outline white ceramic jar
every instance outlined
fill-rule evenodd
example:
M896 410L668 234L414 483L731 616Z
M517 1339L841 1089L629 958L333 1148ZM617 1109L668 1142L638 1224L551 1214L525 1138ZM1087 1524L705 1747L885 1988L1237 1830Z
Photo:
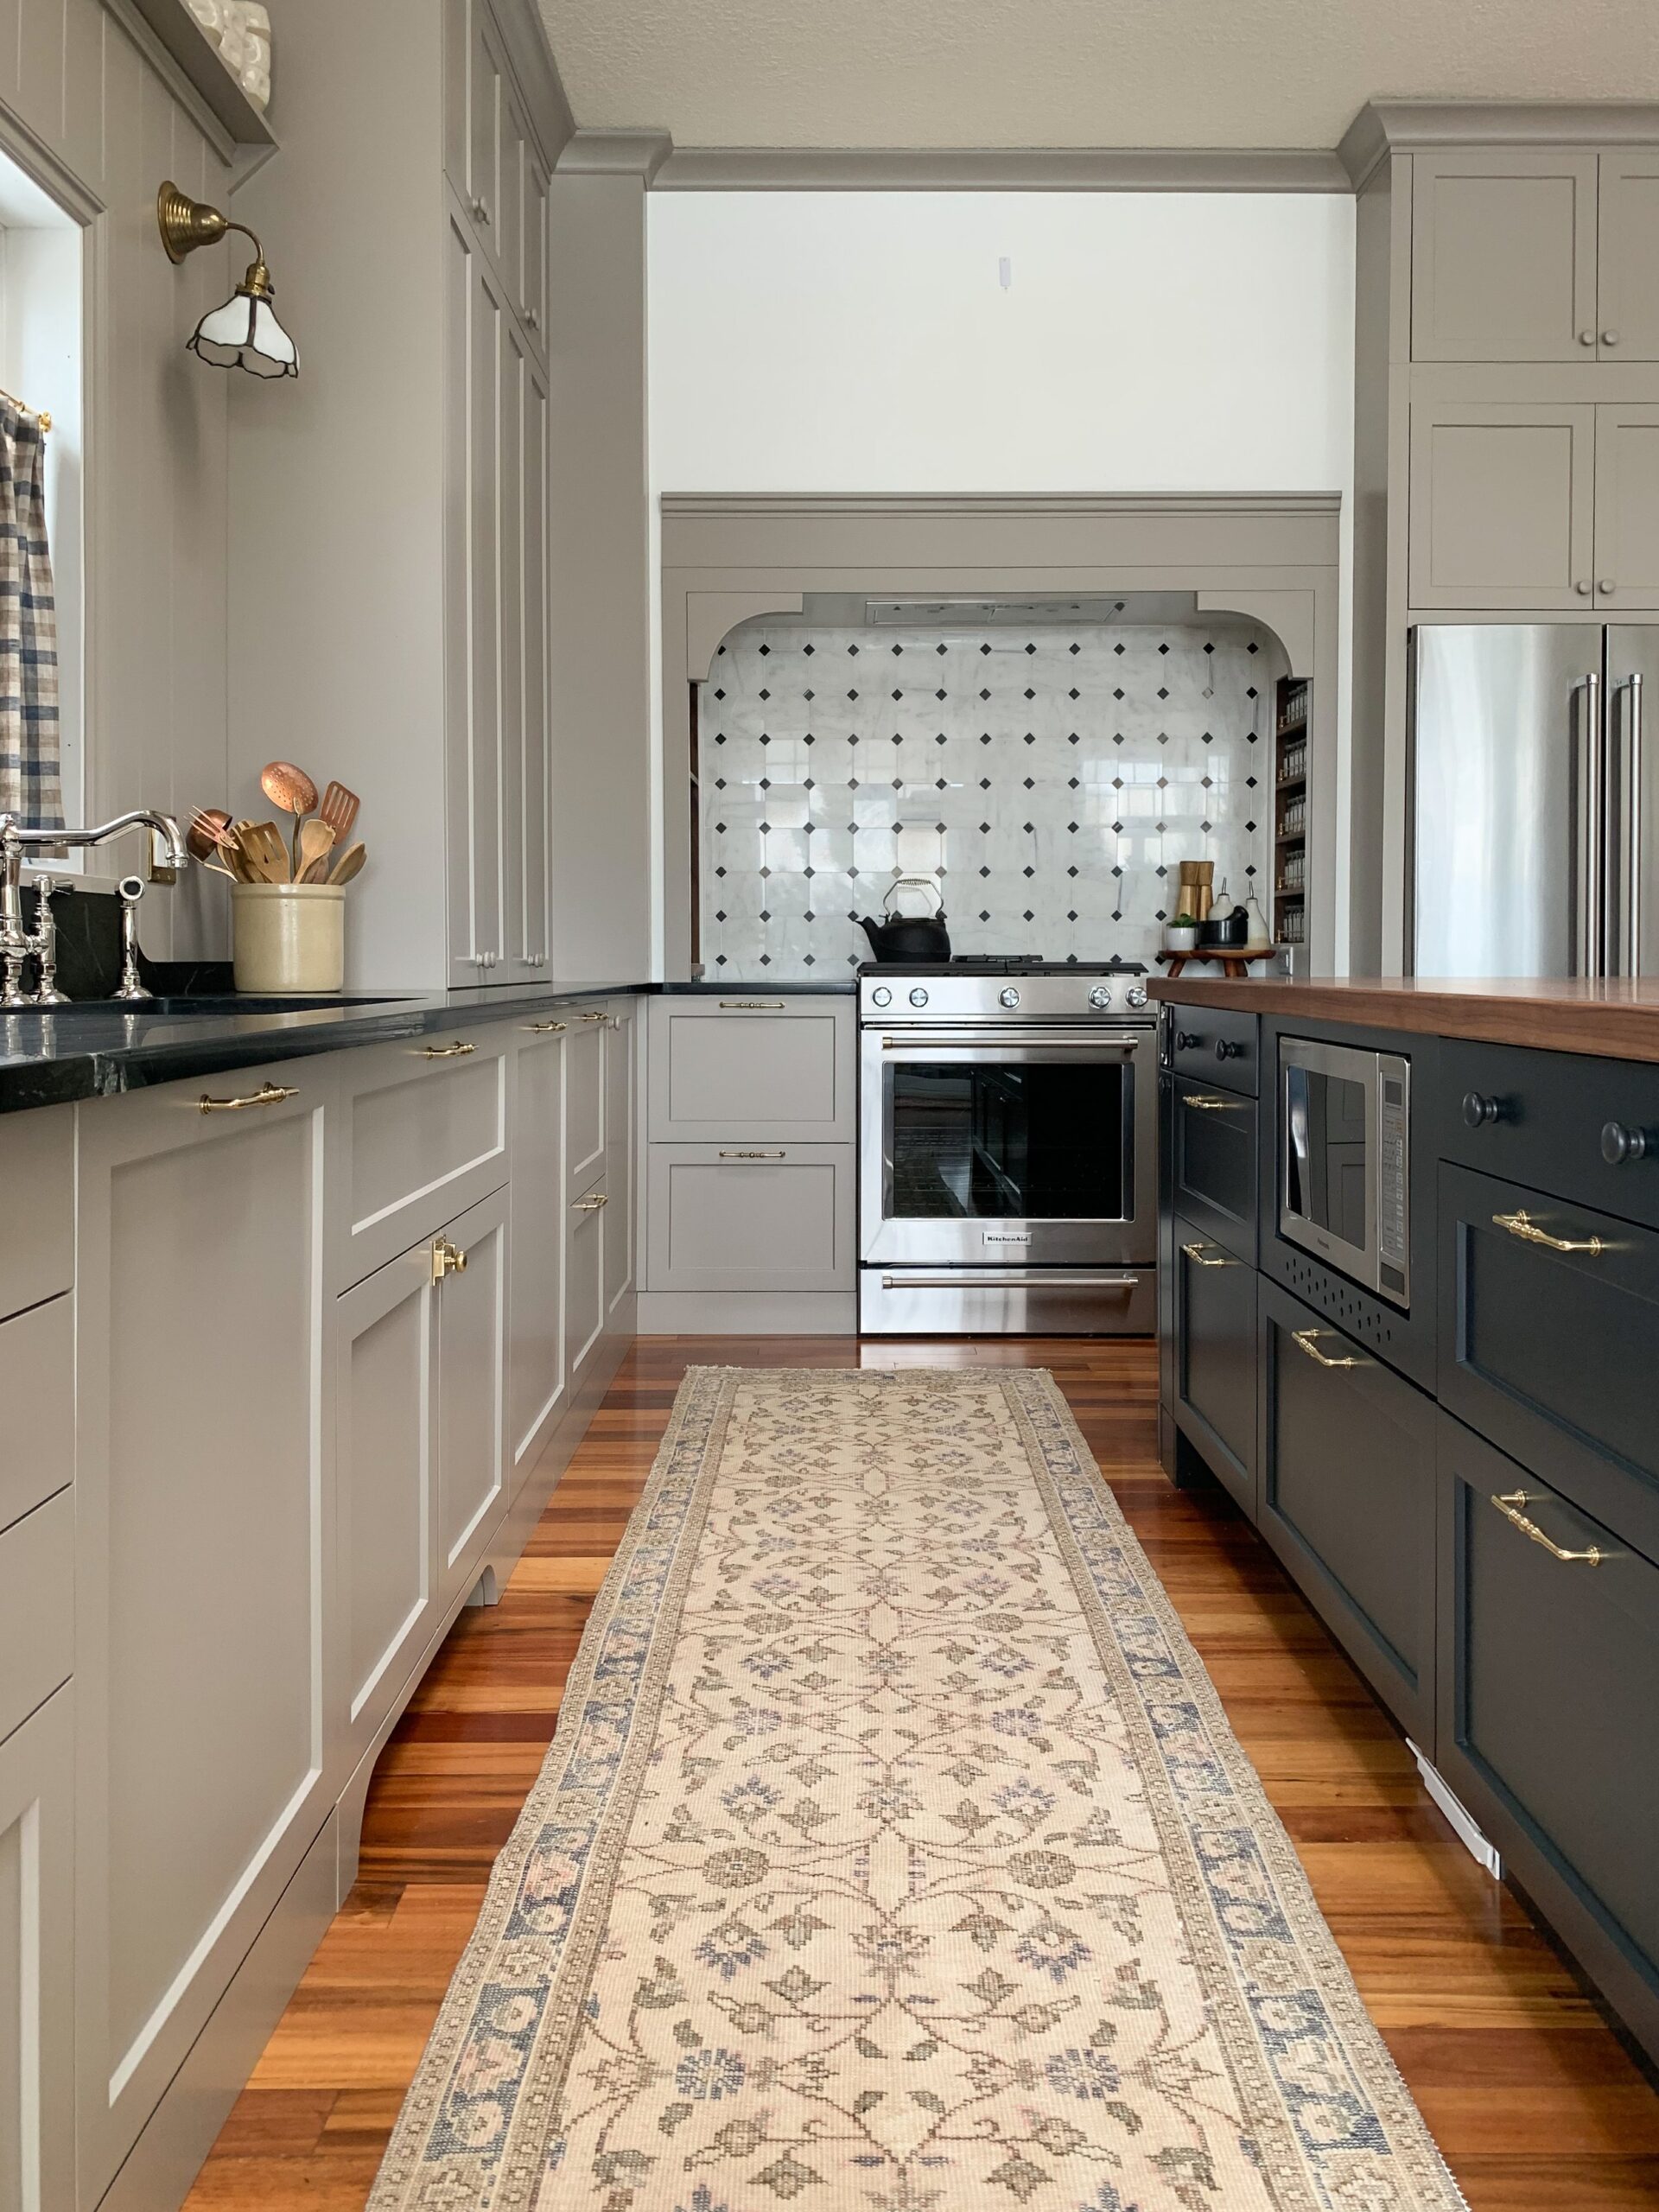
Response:
M315 995L337 992L343 987L345 887L326 884L235 884L232 892L235 982L238 991L270 995Z

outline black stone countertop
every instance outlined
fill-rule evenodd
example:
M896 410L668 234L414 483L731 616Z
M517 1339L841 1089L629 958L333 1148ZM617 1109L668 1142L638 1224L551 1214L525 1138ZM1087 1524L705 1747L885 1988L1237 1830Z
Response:
M83 1001L56 1008L0 1013L0 1114L108 1096L286 1059L480 1026L580 1000L665 992L752 998L853 992L851 977L842 981L755 984L580 980L442 992L346 994L326 1005L277 1008L270 1000L256 1001L257 1013L237 1003L233 996L169 997L130 1007L109 1001ZM170 978L166 969L146 969L158 989Z
M810 979L790 977L769 981L699 979L662 982L650 988L663 994L728 997L736 999L779 998L812 995L855 995L858 978L849 971L843 976Z

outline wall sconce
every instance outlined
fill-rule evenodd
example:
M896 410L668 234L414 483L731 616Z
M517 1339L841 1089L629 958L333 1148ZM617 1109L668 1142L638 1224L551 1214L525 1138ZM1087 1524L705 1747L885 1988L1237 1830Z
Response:
M257 236L211 206L192 200L170 181L162 184L157 197L157 222L168 258L176 265L199 247L217 243L232 231L251 239L256 256L229 302L205 315L187 346L203 360L224 367L238 367L264 378L295 377L299 374L296 348L274 313L274 287Z

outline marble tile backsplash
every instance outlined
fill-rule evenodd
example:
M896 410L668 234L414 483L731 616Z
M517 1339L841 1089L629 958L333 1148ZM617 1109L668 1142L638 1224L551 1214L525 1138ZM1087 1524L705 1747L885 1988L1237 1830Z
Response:
M857 915L877 913L899 874L929 875L940 886L955 952L1013 952L1051 959L1152 958L1183 859L1209 859L1237 899L1269 884L1271 719L1283 652L1269 632L1241 617L1216 615L1189 626L1096 624L961 631L810 627L766 619L743 625L725 640L698 695L702 960L709 975L812 975L852 968L868 955Z

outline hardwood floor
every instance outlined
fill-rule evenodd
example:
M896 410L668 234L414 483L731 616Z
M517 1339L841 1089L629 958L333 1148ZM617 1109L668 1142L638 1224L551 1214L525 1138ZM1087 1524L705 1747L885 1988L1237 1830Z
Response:
M486 1877L543 1757L589 1603L644 1481L687 1364L898 1365L996 1362L1049 1366L1181 1615L1305 1862L1320 1903L1408 2084L1475 2212L1627 2212L1659 2206L1659 2096L1516 1902L1477 1868L1428 1802L1403 1742L1254 1533L1217 1493L1173 1491L1155 1463L1156 1354L1147 1344L1084 1340L862 1344L835 1339L640 1339L629 1356L497 1608L465 1613L387 1748L368 1803L360 1878L296 1993L191 2195L189 2212L359 2212L450 1974L481 1904Z

